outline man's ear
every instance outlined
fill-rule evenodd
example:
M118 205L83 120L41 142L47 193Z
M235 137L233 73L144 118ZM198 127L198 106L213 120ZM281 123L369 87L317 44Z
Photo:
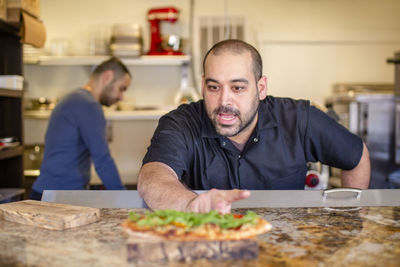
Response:
M101 75L101 81L103 85L103 86L107 86L108 85L112 82L114 78L114 74L112 70L108 70L104 71Z
M266 98L267 94L267 77L265 76L263 76L258 80L257 85L257 86L259 94L259 100L264 100Z

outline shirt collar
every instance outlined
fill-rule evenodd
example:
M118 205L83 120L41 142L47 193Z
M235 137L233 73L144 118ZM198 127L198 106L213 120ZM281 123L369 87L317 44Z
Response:
M272 98L268 96L268 97L260 102L258 114L258 121L257 126L258 130L259 130L276 127L277 125L276 119L273 114L272 109L270 98Z
M269 98L268 96L266 99L260 102L258 113L258 120L256 130L260 131L264 129L276 127L277 125L275 117L272 114L272 108L268 100ZM204 104L204 100L201 100L202 110L202 138L217 138L221 136L216 132L214 127L212 123L207 114L206 109Z

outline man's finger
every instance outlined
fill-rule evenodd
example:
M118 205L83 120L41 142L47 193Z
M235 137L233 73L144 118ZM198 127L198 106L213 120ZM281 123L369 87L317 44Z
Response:
M234 190L221 190L224 195L225 200L230 203L232 203L236 201L248 198L250 195L250 191L246 190L232 189Z
M230 213L231 205L224 200L222 199L221 199L217 201L214 208L220 213L225 214Z

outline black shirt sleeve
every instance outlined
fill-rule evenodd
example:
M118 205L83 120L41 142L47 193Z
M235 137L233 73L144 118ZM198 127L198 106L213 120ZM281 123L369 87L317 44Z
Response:
M306 160L309 162L319 161L324 164L334 167L346 170L350 170L356 167L360 161L363 149L362 139L348 131L348 130L317 108L310 106L309 111L305 137L304 141Z
M166 115L160 119L158 126L151 140L151 144L143 160L143 164L151 162L160 162L167 165L173 169L179 178L182 177L185 172L187 172L190 159L188 151L187 141L184 132L185 132L182 125L180 125L180 121L172 116Z

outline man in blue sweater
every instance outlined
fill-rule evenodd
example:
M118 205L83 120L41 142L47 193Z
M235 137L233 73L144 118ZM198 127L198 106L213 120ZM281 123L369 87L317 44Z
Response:
M89 185L91 160L93 161L96 171L102 180L106 189L116 190L125 189L122 183L115 163L110 153L106 138L106 122L101 105L109 106L121 100L131 81L131 74L125 65L114 57L98 65L93 72L87 84L65 96L56 106L51 115L45 138L45 150L39 176L32 186L31 199L40 200L44 190L78 190L87 189Z

